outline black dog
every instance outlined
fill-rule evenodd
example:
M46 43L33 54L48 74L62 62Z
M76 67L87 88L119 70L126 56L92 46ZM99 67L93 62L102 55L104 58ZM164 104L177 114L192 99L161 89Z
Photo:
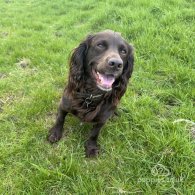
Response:
M86 152L86 156L89 157L97 155L98 151L97 140L100 130L107 120L113 113L122 96L124 95L127 87L128 81L131 76L133 69L134 56L133 55L133 47L126 42L119 34L110 30L100 32L94 35L90 35L74 50L70 60L70 70L68 83L64 91L60 104L55 125L50 129L48 139L52 143L57 142L62 136L64 120L67 113L71 113L75 115L85 122L91 122L94 124L90 136L85 145Z

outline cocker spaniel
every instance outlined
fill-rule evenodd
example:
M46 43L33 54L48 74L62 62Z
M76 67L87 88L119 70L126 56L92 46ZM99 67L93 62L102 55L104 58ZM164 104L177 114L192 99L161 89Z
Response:
M119 33L107 29L106 31L100 32L93 35L89 35L78 47L74 49L70 59L70 69L68 82L63 94L59 107L55 124L49 131L48 140L52 143L57 142L62 137L64 120L67 114L70 113L78 117L83 121L93 123L93 127L85 146L86 157L92 157L97 155L99 151L97 141L100 130L104 125L108 119L114 112L121 98L125 92L130 78L133 71L134 58L133 51L133 47L124 40Z

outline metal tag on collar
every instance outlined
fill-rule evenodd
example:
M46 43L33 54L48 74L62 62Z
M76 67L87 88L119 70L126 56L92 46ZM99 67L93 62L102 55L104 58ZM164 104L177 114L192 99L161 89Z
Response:
M93 95L91 94L90 96L85 99L85 102L87 106L88 109L88 107L92 102Z

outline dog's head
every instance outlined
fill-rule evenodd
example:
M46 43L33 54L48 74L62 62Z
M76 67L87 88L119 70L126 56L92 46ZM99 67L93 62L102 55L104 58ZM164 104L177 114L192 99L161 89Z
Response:
M133 56L133 47L124 40L119 33L109 30L105 30L107 31L100 32L94 35L89 35L73 52L70 62L70 69L69 82L74 82L75 86L79 86L79 83L84 79L90 78L92 83L96 85L100 89L103 91L111 91L115 87L120 87L126 89L127 82L132 74L134 57Z

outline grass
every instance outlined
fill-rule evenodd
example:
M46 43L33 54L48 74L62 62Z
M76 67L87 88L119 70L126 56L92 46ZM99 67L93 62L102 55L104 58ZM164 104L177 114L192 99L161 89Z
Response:
M72 1L64 0L53 1L35 0L24 1L0 0L0 150L0 194L113 194L195 194L195 164L194 151L195 127L188 121L195 122L195 60L194 43L195 21L195 3L191 0L171 0L167 1L153 0L143 0L131 1L127 0L101 1L90 0L82 1L76 0ZM100 137L101 149L101 154L97 159L89 160L84 157L84 143L91 125L81 125L76 117L69 116L65 124L66 134L58 144L51 146L46 140L47 131L54 122L56 110L67 78L69 53L87 34L100 31L105 29L110 29L121 32L124 37L134 45L136 53L135 70L127 92L123 98L119 109L121 113L120 117L111 119L103 129ZM187 121L176 121L183 118Z

